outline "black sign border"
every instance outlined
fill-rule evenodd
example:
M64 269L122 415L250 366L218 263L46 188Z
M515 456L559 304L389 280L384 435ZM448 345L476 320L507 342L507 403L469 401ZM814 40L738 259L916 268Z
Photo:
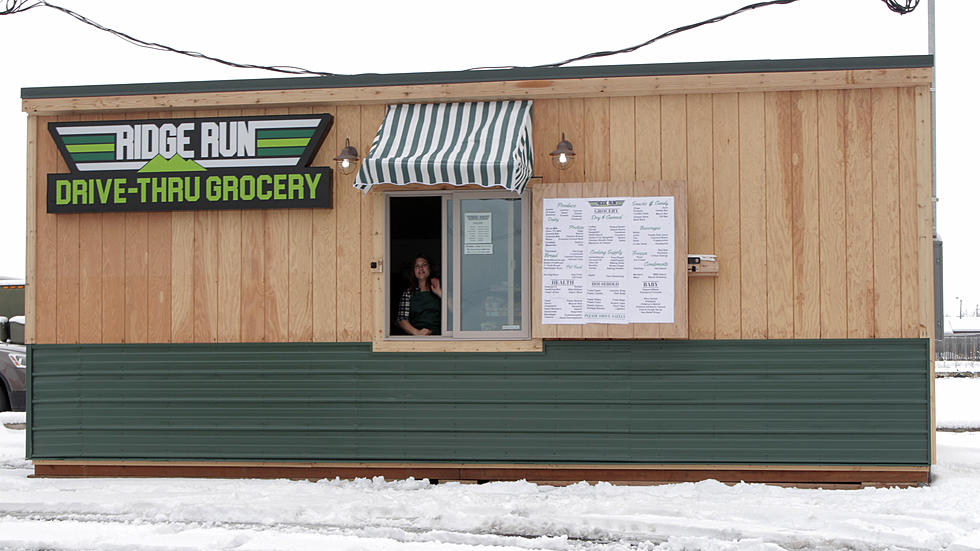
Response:
M185 122L216 122L278 120L320 118L320 122L317 126L311 139L299 161L295 167L306 167L319 150L334 121L333 115L326 113L312 113L310 114L295 114L248 116L205 117L148 119L105 120L48 122L48 130L70 172L74 174L85 174L85 172L79 171L60 135L56 129L61 128L82 126L152 124L160 125L168 123L178 125ZM105 170L98 173L122 173L131 171L121 171ZM254 168L259 169L264 167L227 167L241 170L247 168ZM237 159L252 159L260 157L237 157Z
M333 170L330 166L316 167L260 167L213 169L197 172L168 172L146 173L135 171L120 171L110 174L103 172L93 173L77 172L65 174L47 174L47 213L52 214L110 213L213 210L258 210L294 208L332 208L333 184ZM56 182L60 179L92 179L84 176L108 176L115 178L194 176L205 178L213 176L221 177L226 175L243 176L255 176L259 174L309 174L318 172L322 174L317 199L279 199L263 200L259 199L210 202L206 200L203 191L199 200L193 203L127 203L118 208L111 204L72 205L56 205Z

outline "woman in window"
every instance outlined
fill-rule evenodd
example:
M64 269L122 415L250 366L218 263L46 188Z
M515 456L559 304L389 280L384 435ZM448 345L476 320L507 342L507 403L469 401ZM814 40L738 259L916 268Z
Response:
M416 256L409 288L403 292L399 304L397 321L399 325L407 334L416 336L439 335L441 331L441 305L442 291L439 279L432 276L431 263L427 256L420 254Z

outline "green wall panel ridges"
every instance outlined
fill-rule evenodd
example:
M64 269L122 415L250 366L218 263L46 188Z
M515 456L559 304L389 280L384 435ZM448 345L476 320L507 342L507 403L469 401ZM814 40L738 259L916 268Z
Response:
M518 462L928 465L930 452L928 339L869 340L548 342L541 353L373 353L369 343L89 345L31 345L29 455L34 459L99 459Z

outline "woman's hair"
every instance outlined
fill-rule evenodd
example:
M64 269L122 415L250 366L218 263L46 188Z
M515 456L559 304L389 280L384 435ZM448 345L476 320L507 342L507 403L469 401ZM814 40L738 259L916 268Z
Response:
M436 267L431 260L429 256L423 253L419 253L412 257L412 264L410 270L410 288L414 289L420 286L420 282L416 278L414 268L415 262L420 258L426 261L429 265L430 271L429 280L438 277Z

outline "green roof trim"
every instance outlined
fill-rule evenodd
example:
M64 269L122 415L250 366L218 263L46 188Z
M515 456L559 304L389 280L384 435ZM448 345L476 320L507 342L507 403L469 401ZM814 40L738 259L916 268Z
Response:
M294 77L262 79L67 86L22 88L21 97L25 99L196 93L393 86L554 79L596 78L770 72L827 71L934 67L933 55L914 55L910 56L893 56L772 60L726 61L544 68L534 67L507 69L410 73L344 75L317 77Z

